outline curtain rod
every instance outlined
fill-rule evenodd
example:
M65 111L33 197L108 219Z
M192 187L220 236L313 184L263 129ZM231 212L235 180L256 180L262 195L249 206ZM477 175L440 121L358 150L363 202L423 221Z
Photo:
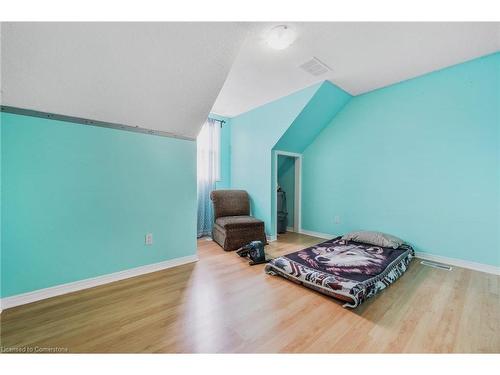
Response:
M210 117L209 118L211 119L218 122L222 125L226 123L226 121L224 120L217 119Z

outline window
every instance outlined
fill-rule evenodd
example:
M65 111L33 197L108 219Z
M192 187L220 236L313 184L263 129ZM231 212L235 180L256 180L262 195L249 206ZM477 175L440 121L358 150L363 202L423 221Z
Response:
M220 178L220 122L210 119L208 119L203 126L197 138L197 184L198 206L198 237L206 235L210 235L212 227L213 217L213 209L210 200L210 192L215 189L215 184Z
M198 180L214 182L220 180L220 124L218 121L211 119L207 119L200 132L197 138L197 154L198 168L197 172L198 176Z

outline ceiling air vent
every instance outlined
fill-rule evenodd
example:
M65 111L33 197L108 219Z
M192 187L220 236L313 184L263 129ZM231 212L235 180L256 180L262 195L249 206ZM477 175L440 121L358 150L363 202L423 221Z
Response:
M310 60L309 60L301 65L299 67L308 73L314 76L318 76L326 73L332 70L325 64L315 57L314 57Z

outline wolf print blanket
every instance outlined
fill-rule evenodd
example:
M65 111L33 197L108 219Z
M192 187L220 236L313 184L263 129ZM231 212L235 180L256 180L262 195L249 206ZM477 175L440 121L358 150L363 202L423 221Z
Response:
M353 308L382 290L394 282L406 271L411 260L414 256L414 251L409 245L402 245L397 249L380 247L352 241L346 241L338 237L319 244L272 260L265 269L268 274L279 275L325 294L338 298L346 302L344 306Z

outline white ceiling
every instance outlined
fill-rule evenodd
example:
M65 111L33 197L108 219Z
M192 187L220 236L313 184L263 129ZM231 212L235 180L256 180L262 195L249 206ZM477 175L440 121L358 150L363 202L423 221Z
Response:
M249 25L238 23L2 23L2 79L1 84L3 105L121 124L169 132L190 138L195 137L206 118L226 78L232 64L244 40Z
M251 25L251 30L212 109L213 113L231 117L239 114L323 80L329 80L353 95L357 95L500 50L500 23L371 23L367 22L339 23L286 23L296 29L299 38L289 48L279 51L270 49L265 42L263 36L268 29L277 24L261 23ZM314 56L332 68L332 71L316 78L297 67Z
M168 132L191 138L196 136L209 112L231 117L321 81L328 80L354 95L362 93L500 50L500 23L288 23L298 32L298 40L287 49L280 51L269 49L262 34L277 23L219 23L1 23L1 93L3 105L115 123ZM297 68L314 55L334 70L322 76L314 77Z

